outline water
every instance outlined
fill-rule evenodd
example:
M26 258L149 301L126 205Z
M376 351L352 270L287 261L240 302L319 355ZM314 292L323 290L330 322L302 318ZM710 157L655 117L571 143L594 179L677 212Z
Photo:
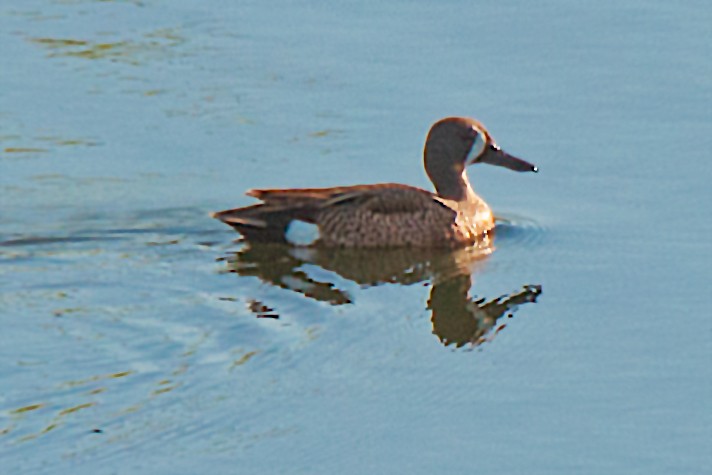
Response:
M0 280L0 453L6 473L438 473L474 470L483 473L706 473L712 470L710 274L712 113L711 7L704 2L484 2L335 2L111 2L40 0L3 3L0 9ZM450 114L482 119L503 148L540 166L539 175L519 174L483 166L469 170L474 186L501 218L492 249L448 255L354 255L246 248L227 227L209 218L207 212L251 203L242 193L248 188L314 186L395 181L430 188L420 163L424 135L432 122Z

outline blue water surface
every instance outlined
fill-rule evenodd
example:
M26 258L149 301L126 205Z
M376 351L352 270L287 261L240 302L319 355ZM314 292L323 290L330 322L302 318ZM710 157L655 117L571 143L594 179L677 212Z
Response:
M699 474L712 472L712 323L709 284L712 265L712 108L712 7L707 1L520 1L256 2L35 0L5 0L0 7L0 453L4 473L138 474L271 473ZM540 166L538 176L476 165L468 175L500 218L492 253L424 257L407 266L399 255L373 257L249 252L230 229L207 216L210 211L250 204L245 189L398 182L431 189L421 163L424 136L434 120L453 115L473 116L484 122L503 148ZM474 315L480 332L458 343L451 339L463 314Z

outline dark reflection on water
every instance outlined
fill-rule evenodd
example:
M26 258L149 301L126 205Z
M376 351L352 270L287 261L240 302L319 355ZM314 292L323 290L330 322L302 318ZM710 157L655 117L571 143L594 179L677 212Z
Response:
M520 291L498 297L488 301L484 298L474 300L469 295L471 280L469 275L461 275L432 286L428 308L432 311L433 331L444 345L454 344L458 347L468 344L478 345L490 339L506 325L501 325L492 332L498 320L506 315L510 317L519 305L530 302L534 302L542 292L542 285L525 285Z
M230 272L243 276L256 277L268 284L301 294L309 298L335 305L353 304L355 300L347 291L339 288L339 278L328 279L322 275L318 278L311 276L306 266L313 265L336 274L342 278L366 287L388 284L412 285L420 283L431 287L427 308L431 313L433 331L444 345L454 344L459 347L469 344L476 346L492 338L504 325L495 328L498 320L513 313L519 305L536 301L542 290L541 285L525 285L521 290L489 300L471 298L472 275L492 250L491 242L487 241L471 247L454 251L438 249L394 249L374 250L298 248L274 244L247 243L241 250L224 258ZM265 302L250 300L250 310L259 318L279 318L278 313Z
M102 237L84 236L61 237L41 236L29 236L19 238L0 241L0 246L29 246L50 244L73 243L79 243L97 241L103 241L120 240L120 238L103 236Z

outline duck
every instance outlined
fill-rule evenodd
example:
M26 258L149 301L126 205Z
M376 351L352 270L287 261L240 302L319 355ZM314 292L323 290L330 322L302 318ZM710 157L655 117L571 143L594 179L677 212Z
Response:
M434 186L435 192L400 183L388 183L330 187L326 188L252 189L245 193L261 201L257 204L215 212L211 216L232 227L249 242L276 243L305 247L314 246L330 248L457 248L469 246L490 237L495 225L495 218L489 205L475 193L466 173L467 166L481 163L503 167L518 172L539 172L537 167L502 150L482 123L475 119L464 117L447 117L434 123L427 134L423 155L425 172Z

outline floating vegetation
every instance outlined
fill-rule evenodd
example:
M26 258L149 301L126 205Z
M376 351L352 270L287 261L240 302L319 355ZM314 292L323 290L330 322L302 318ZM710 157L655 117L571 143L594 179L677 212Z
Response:
M2 150L6 153L15 153L19 154L36 153L46 153L50 151L44 148L24 147L8 147Z
M153 31L132 39L107 42L79 39L67 38L35 37L28 40L48 50L48 57L68 57L92 60L105 60L137 65L158 54L165 54L168 50L186 42L185 38L173 29L167 28Z
M169 240L160 242L156 241L150 241L146 243L146 245L151 246L162 246L179 244L181 240L177 239L173 239L175 240Z
M120 378L128 376L134 373L134 371L124 371L122 372L114 373L109 375L108 377L111 378Z
M74 307L70 308L67 308L57 309L53 311L53 315L56 317L60 317L68 314L79 313L85 313L87 310L81 307Z
M71 146L86 146L90 147L99 145L99 143L94 141L87 140L81 139L69 139L65 140L59 139L53 141L54 145L62 147Z
M60 387L64 387L68 388L86 385L90 383L96 382L101 380L122 378L130 375L134 373L134 371L124 371L120 372L108 374L92 376L88 378L77 380L72 380L62 383Z
M76 138L65 138L57 136L41 136L26 138L19 135L5 135L0 137L0 143L4 142L9 144L1 150L6 154L11 154L20 157L31 155L51 153L55 148L66 147L91 147L101 145L98 141L88 139Z
M97 404L92 402L90 403L86 403L80 404L76 406L62 410L58 413L58 416L64 416L87 408L92 407L96 405Z
M38 432L27 434L17 439L17 442L25 442L33 440L61 426L63 418L69 415L91 407L96 406L96 402L87 402L60 410L47 425ZM34 405L28 406L11 411L11 414L19 414L44 407L44 404L36 404ZM14 427L5 429L4 433L0 429L0 435L7 433Z
M240 358L234 361L231 365L229 369L230 371L234 369L235 367L243 365L246 363L256 355L260 352L256 351L249 351L241 356Z
M328 136L333 131L326 129L328 130L322 130L314 132L309 134L310 137L316 137L314 138L324 137Z
M172 380L162 380L157 383L160 388L155 390L151 392L151 395L154 396L166 393L171 391L181 386L180 383L173 384Z
M9 412L12 414L20 414L36 410L43 408L46 405L42 403L37 403L39 404L34 404L15 409Z
M89 43L85 41L66 39L39 38L38 38L31 39L33 42L45 45L51 48L56 48L64 46L83 46Z

